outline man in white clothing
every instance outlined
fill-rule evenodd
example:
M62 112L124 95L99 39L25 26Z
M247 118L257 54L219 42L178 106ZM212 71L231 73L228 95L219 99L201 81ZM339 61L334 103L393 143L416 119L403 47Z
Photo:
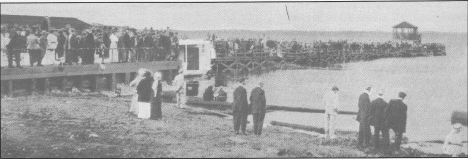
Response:
M325 132L325 136L328 138L336 138L335 132L336 118L340 104L339 101L339 93L338 95L339 90L337 86L333 86L332 91L325 94L323 101L324 101L325 109L325 128L324 126Z
M185 65L183 63L180 68L178 74L174 79L172 84L176 86L175 94L176 93L177 106L180 108L185 108L186 106L186 97L185 90L186 84L184 76Z

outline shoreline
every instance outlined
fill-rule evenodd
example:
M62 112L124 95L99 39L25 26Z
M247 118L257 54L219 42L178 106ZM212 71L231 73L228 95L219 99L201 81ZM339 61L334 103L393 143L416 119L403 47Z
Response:
M359 149L355 146L356 140L356 134L339 134L339 138L334 140L317 138L308 134L275 126L265 126L262 136L257 137L252 134L252 124L247 124L247 130L248 136L233 135L231 119L208 114L209 110L202 108L190 107L186 109L177 109L173 103L163 103L163 120L159 121L138 119L134 116L127 113L129 105L124 98L113 98L94 96L61 97L57 96L34 96L2 99L2 157L381 157L386 155L367 149ZM398 152L390 156L395 157L435 157L443 155L430 154L409 148L403 148Z

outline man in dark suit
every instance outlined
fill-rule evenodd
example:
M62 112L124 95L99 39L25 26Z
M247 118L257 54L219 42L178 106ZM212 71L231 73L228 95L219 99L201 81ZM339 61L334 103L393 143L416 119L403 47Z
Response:
M10 68L14 68L13 65L13 56L14 56L17 68L22 68L21 63L20 65L21 56L20 58L21 48L26 45L21 38L21 37L19 34L21 30L21 29L12 27L11 29L10 27L10 41L8 45L6 45L8 58L8 67Z
M252 109L253 118L254 132L255 135L260 136L262 131L263 123L266 111L266 104L265 91L262 89L264 84L265 83L261 82L259 83L259 87L254 88L251 93L250 100L251 105Z
M77 64L78 60L79 51L78 49L80 48L79 44L79 40L80 40L77 36L74 29L72 29L71 28L69 37L67 39L67 49L68 49L67 53L68 53L66 57L66 63L70 65L74 64L73 63Z
M125 50L123 54L123 58L122 62L128 62L129 60L129 53L130 55L132 45L134 45L134 43L132 44L131 38L129 34L130 31L127 29L122 37L122 42L124 49Z
M371 87L366 87L365 92L360 95L358 105L359 108L357 116L357 120L360 124L359 128L358 145L361 146L364 142L365 146L369 146L370 142L371 135L370 128L369 124L367 120L368 119L370 102L369 96L371 89Z
M399 92L399 99L393 99L389 101L386 112L385 113L388 127L394 131L396 137L394 146L396 151L400 149L400 148L403 132L404 134L406 130L407 112L407 106L403 101L407 95L403 92Z
M85 46L86 48L83 56L82 63L83 64L94 64L94 60L95 46L94 36L91 30L88 30L88 33L85 38Z
M247 117L250 112L251 108L248 104L247 97L247 93L245 87L244 89L245 84L245 80L246 79L242 78L239 81L239 85L235 90L233 94L234 99L233 106L233 115L234 129L236 134L238 135L239 133L239 128L241 128L243 135L248 135L244 132L246 131Z
M379 91L378 94L378 98L372 101L370 105L369 111L369 115L368 119L370 126L371 124L374 128L374 143L375 149L377 149L381 148L385 149L388 147L389 141L389 132L388 128L385 124L386 119L385 118L385 111L387 107L387 103L384 101L383 96L383 91ZM383 140L383 147L380 147L380 141L379 143L380 137L380 131L382 134Z
M149 33L144 39L144 47L145 47L144 51L147 56L146 57L145 61L153 61L154 59L154 54L155 52L153 48L154 48L154 44L153 33Z
M103 39L103 43L105 47L104 51L104 55L103 58L109 58L109 50L111 42L110 37L110 33L109 35L110 29L107 27L102 28L104 29Z

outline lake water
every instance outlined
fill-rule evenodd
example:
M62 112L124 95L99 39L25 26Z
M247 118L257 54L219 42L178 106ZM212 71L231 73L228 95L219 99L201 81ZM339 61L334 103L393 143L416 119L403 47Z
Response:
M453 110L467 111L467 47L466 34L442 33L427 34L423 34L423 42L438 42L447 45L447 56L407 58L397 58L381 59L372 61L351 63L344 64L344 70L281 70L258 76L249 77L246 87L249 93L260 81L264 81L267 100L267 104L289 106L294 107L323 108L322 100L323 94L336 84L340 89L341 110L358 111L358 98L366 86L373 86L374 90L371 94L371 101L377 97L376 91L381 89L385 91L384 99L388 101L397 97L399 91L404 91L408 95L405 102L408 106L407 137L413 141L442 140L450 131L450 117ZM276 112L267 116L267 120L273 120L310 125L321 126L323 122L321 114L297 113L280 113ZM338 120L338 129L347 129L358 130L358 124L354 116L345 115ZM352 36L363 41L385 41L389 35L380 33L373 36L367 35ZM228 101L232 101L232 91L235 85L231 84L227 90L228 94ZM200 90L202 93L206 85L214 81L206 81ZM298 35L298 39L307 39ZM324 34L320 40L325 40Z

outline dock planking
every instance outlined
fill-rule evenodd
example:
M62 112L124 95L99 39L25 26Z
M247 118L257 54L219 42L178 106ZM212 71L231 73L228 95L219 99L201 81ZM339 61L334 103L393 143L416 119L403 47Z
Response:
M92 75L106 74L121 73L136 72L140 68L146 68L152 71L163 70L169 70L176 69L180 66L181 62L177 61L157 61L155 62L146 62L124 63L115 63L103 64L104 68L97 64L91 65L83 65L61 66L54 66L32 67L28 67L20 69L15 68L11 69L2 69L1 74L1 81L7 80L30 79L39 78L43 78L58 77L69 76Z

